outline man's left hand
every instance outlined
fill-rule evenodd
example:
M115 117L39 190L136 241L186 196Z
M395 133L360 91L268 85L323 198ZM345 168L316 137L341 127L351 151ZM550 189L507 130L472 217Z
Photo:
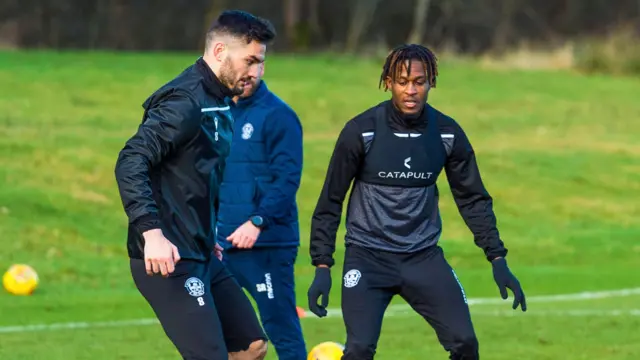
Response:
M226 240L229 241L234 245L232 246L242 249L249 249L253 247L260 233L260 229L254 225L251 221L247 221L233 232Z
M519 304L523 312L527 310L526 300L525 295L518 280L511 272L507 265L506 259L502 257L493 260L492 262L494 280L498 286L501 296L504 300L508 298L507 288L513 292L514 296L513 309L516 310Z

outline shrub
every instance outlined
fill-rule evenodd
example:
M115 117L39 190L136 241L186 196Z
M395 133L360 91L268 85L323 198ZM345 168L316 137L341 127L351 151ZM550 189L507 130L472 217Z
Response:
M589 73L597 73L623 75L640 75L640 37L633 27L624 26L619 28L612 32L607 36L583 40L576 44L574 58L575 66L578 70Z

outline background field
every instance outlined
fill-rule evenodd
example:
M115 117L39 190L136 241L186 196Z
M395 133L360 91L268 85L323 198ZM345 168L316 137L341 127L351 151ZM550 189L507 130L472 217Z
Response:
M458 214L443 177L440 182L445 231L442 244L469 297L493 299L471 305L484 359L640 359L640 290L562 298L536 300L535 296L640 288L639 198L640 184L640 83L637 79L579 75L566 72L486 70L474 64L443 58L438 86L429 97L431 103L460 122L476 148L485 183L493 196L502 235L510 251L509 263L531 298L527 314L510 310L510 300L501 304L489 267ZM21 261L37 268L43 283L33 297L16 297L0 292L0 359L179 359L177 354L156 323L137 320L153 318L151 311L134 288L129 276L124 243L126 222L117 193L113 172L116 155L141 120L141 103L149 93L194 61L198 55L24 52L0 52L0 256L0 270ZM310 219L337 133L349 118L389 96L376 88L382 61L331 57L269 57L266 80L270 88L291 104L303 121L305 136L305 166L299 198L303 243L297 265L298 304L306 308L306 292L313 275L307 248ZM385 321L377 359L443 359L447 358L428 325L414 313L393 309ZM307 318L302 322L309 345L328 340L344 341L344 329L339 315L325 319ZM335 267L331 307L340 307L340 266ZM85 321L74 328L29 328L24 325L65 323ZM341 229L337 257L342 258ZM135 320L128 325L116 321Z

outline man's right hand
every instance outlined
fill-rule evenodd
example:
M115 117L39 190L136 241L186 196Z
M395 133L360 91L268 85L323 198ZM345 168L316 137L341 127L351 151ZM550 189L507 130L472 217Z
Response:
M148 275L160 273L165 277L172 273L175 269L175 265L180 259L178 248L165 238L161 230L159 229L154 229L144 232L143 235L145 242L144 251L146 271Z
M322 265L316 267L315 276L313 281L308 291L309 310L319 317L323 317L327 315L327 308L329 301L329 295L331 287L331 276L329 267ZM322 304L318 304L318 300L322 295Z

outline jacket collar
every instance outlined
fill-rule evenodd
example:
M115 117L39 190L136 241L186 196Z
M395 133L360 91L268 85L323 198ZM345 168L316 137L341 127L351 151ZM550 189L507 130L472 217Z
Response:
M426 103L420 113L411 115L402 113L394 104L392 100L387 100L386 105L388 112L391 127L398 131L402 131L421 130L425 128L427 123L427 113L426 108L429 106Z
M203 78L203 82L204 86L206 92L213 96L226 101L226 98L229 98L233 96L233 94L229 88L223 84L220 80L207 64L202 57L199 57L195 65L196 69L199 71Z

